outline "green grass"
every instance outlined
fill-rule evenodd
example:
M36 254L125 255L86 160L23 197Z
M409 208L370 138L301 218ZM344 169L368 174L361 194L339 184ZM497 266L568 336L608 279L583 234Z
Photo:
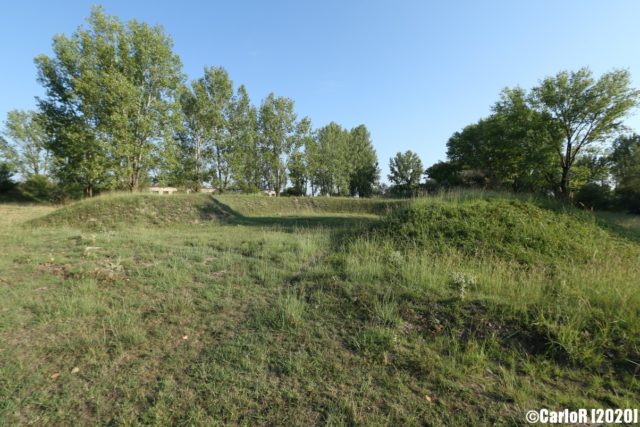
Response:
M387 213L396 207L406 203L406 200L382 199L358 199L343 197L268 197L261 195L248 196L244 195L221 195L215 197L218 201L239 214L247 216L289 216L302 215L309 216L322 215L327 213L336 214L382 215Z
M638 223L631 217L589 214L529 200L486 194L457 194L407 202L376 200L271 198L252 196L111 196L56 209L32 206L0 205L0 387L0 424L109 425L323 424L336 425L464 425L523 424L526 411L537 408L634 407L640 399L640 291L640 248Z
M28 227L41 226L74 226L89 229L103 229L134 226L152 226L182 224L197 224L219 218L217 207L209 195L203 194L191 195L181 194L168 196L148 194L138 194L116 193L74 203L50 213L50 214L33 220L28 223Z

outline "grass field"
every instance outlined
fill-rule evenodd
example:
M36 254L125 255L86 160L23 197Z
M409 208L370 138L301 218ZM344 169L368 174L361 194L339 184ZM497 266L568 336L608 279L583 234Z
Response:
M640 225L637 217L566 210L551 203L486 194L459 194L409 201L185 195L181 196L116 195L89 200L61 208L0 204L0 425L219 425L523 425L528 409L637 407L640 397Z

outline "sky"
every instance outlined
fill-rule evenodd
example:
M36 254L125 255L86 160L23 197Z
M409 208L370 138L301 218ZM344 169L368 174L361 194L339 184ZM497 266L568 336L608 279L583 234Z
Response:
M384 177L388 174L388 161L397 151L417 151L425 166L446 158L446 143L451 134L488 115L502 88L518 85L528 90L546 76L587 66L598 76L613 69L629 69L635 87L640 87L640 1L543 0L423 1L342 0L254 1L102 1L3 1L0 5L0 118L3 122L9 110L34 108L43 91L37 82L33 58L40 54L51 54L51 39L56 33L70 34L85 21L93 4L101 4L110 15L162 25L173 41L189 80L201 77L205 66L224 66L236 85L244 84L256 106L269 92L294 99L297 115L310 117L315 128L334 121L348 128L364 123L370 131ZM630 129L640 132L640 116L636 113L625 122Z

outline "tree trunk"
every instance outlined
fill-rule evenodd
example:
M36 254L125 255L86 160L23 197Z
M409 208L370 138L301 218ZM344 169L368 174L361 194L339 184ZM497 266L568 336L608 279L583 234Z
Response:
M200 144L201 146L199 137L196 137L195 161L195 185L196 193L201 188L200 173L200 166L199 168L200 160L200 149L201 151Z
M569 188L569 176L570 168L568 164L563 164L562 169L562 174L560 183L560 187L561 197L564 202L568 201L569 199L568 186Z
M567 143L564 158L561 158L562 173L561 178L560 185L561 199L565 202L569 202L569 192L568 192L570 177L570 169L573 162L572 155L572 142L571 135L569 132L567 135Z

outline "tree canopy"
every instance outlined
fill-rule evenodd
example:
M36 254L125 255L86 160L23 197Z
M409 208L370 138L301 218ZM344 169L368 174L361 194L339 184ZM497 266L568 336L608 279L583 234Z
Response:
M202 76L186 84L180 59L173 49L173 42L162 28L134 20L126 22L105 13L101 7L94 7L86 23L70 35L54 35L51 55L40 55L35 60L39 81L46 93L38 101L38 111L9 113L4 131L10 140L2 149L4 169L18 166L22 175L48 174L60 187L72 193L79 189L88 197L102 190L119 189L135 191L153 182L181 186L196 190L208 185L222 192L233 188L247 191L272 190L280 195L290 183L295 194L306 194L310 186L312 194L371 195L378 178L377 160L368 130L363 124L348 132L334 122L315 132L308 117L298 118L292 99L270 93L257 107L252 104L245 86L236 87L223 67L206 67ZM329 164L331 171L322 170Z
M388 176L389 180L402 191L413 191L418 187L421 178L425 171L422 162L416 153L410 150L403 153L399 152L390 160L389 166L390 172Z
M565 71L544 79L528 93L521 88L505 89L492 109L491 115L453 134L447 144L448 162L435 165L427 170L427 175L446 185L454 182L465 185L477 185L494 188L509 187L516 191L550 191L566 200L584 185L591 184L606 185L608 174L603 148L617 135L624 131L622 121L639 102L640 92L632 88L629 73L624 70L614 70L596 79L586 67L574 72Z

